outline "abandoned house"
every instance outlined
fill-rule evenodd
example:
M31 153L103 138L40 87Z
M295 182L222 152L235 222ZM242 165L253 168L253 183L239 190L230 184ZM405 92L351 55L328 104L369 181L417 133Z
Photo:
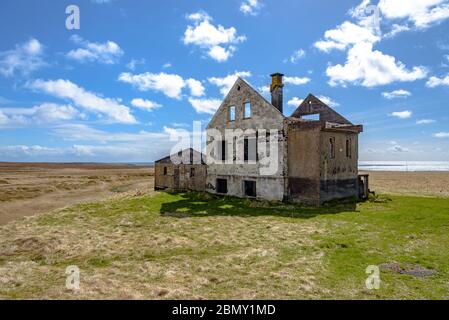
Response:
M309 94L289 117L283 115L283 74L276 73L271 75L271 103L242 79L238 78L207 126L206 155L208 162L204 164L204 155L191 149L181 152L188 154L180 164L172 164L169 156L156 162L155 188L187 189L240 197L246 197L276 201L290 201L318 205L328 200L353 196L365 196L368 189L367 177L358 177L358 136L363 130L362 125L355 125L314 96ZM200 157L201 162L191 160L195 157ZM193 168L196 175L189 173Z
M191 148L181 151L175 155L171 155L156 161L155 164L155 190L161 190L165 189L174 190L191 190L201 192L205 192L206 166L203 154Z

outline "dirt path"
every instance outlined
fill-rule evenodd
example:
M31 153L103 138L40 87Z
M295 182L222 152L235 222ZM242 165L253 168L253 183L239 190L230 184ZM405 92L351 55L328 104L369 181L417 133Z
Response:
M81 203L91 202L111 197L117 197L136 190L147 192L153 189L153 169L148 167L93 165L81 165L69 164L65 165L45 164L4 164L0 165L0 225L5 224L12 220L27 216L46 212L63 207Z

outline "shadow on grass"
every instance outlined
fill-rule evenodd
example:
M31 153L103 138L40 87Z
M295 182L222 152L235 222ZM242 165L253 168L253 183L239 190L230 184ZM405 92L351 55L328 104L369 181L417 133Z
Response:
M186 192L188 193L169 193L181 199L175 201L162 203L160 211L161 215L180 218L216 216L241 216L245 217L264 216L273 216L308 219L318 215L333 214L344 212L356 212L357 201L353 199L346 199L332 202L320 207L313 207L289 203L276 203L239 198L228 196L220 196L204 193Z

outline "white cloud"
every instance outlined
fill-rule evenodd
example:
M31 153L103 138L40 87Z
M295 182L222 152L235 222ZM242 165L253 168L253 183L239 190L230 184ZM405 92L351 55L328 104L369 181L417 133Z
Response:
M417 119L416 124L420 125L425 124L431 124L436 122L435 120L431 119L420 119L422 120L418 120Z
M187 79L186 82L190 90L192 96L197 97L203 96L205 91L205 89L200 81L190 78L191 79Z
M435 76L433 76L426 82L426 86L430 88L432 88L440 86L449 86L449 74L443 78L439 78Z
M309 81L310 83L310 78L304 77L291 77L286 76L284 79L285 84L298 85L303 85L308 83Z
M107 98L101 97L100 95L87 91L83 88L68 80L61 79L55 80L43 80L39 79L28 83L28 86L33 89L44 92L52 96L72 101L77 106L83 108L88 111L95 113L100 117L106 117L106 120L121 123L133 124L137 122L133 115L131 113L129 108L121 103L119 99Z
M246 15L251 15L256 16L259 12L262 6L262 4L257 0L245 0L241 3L240 7L240 11Z
M164 133L141 131L136 133L116 132L108 132L101 130L99 130L83 124L63 124L52 129L52 133L65 140L72 141L86 141L103 143L112 142L137 142L154 141L166 139L167 137Z
M349 51L345 65L338 64L327 68L326 72L330 79L329 84L333 86L338 85L344 85L347 83L358 84L367 87L371 87L389 84L396 81L413 81L424 78L427 74L427 70L423 67L414 67L409 71L402 62L396 61L395 57L384 54L381 51L373 50L373 44L366 42L355 44Z
M447 0L409 0L405 1L389 0L380 0L378 5L383 15L386 19L405 19L413 23L415 27L420 29L425 28L449 18L449 6Z
M383 91L382 96L387 99L401 98L405 98L411 96L411 94L409 91L401 89L397 90L396 90L389 92L384 92Z
M223 48L225 47L218 46L214 46L209 49L208 54L210 57L218 62L224 62L228 60L232 55L235 51L235 47L233 46L229 46L229 48L227 49Z
M217 109L218 109L222 102L221 100L217 99L201 99L189 98L190 103L196 111L197 113L201 113L214 114Z
M348 46L357 44L363 42L374 43L380 40L380 37L374 34L368 29L347 21L346 21L335 29L330 30L326 31L324 36L326 40L321 40L316 42L314 46L320 50L325 52L329 52L334 49L339 50L343 50L349 47Z
M402 111L392 112L391 115L392 116L396 117L400 119L406 119L411 117L412 116L412 112L408 110L404 110L406 111Z
M438 132L440 133L436 133L434 136L438 138L449 138L449 132Z
M136 98L131 101L131 103L132 105L138 108L148 111L152 111L157 108L162 107L161 105L155 102L149 100L145 100L140 98Z
M14 49L0 52L0 74L6 77L10 77L19 74L25 76L36 70L37 70L46 65L43 59L43 45L36 39L33 38L24 43L16 45Z
M288 105L294 107L298 107L303 101L304 100L297 97L294 97L288 101L287 104Z
M135 70L138 65L146 64L145 63L145 59L131 59L126 65L127 68L133 71Z
M332 98L325 96L321 95L316 97L318 98L318 99L329 106L334 108L340 106L340 104L332 99Z
M211 23L212 18L204 12L197 12L187 16L187 19L193 22L193 25L188 25L183 38L184 45L195 45L206 50L207 54L213 59L219 62L227 61L232 55L236 49L235 45L245 41L246 37L237 35L237 31L234 27L226 28L220 25L216 26Z
M168 74L163 72L156 74L145 72L147 73L139 74L123 73L119 75L119 81L131 84L141 91L145 91L152 90L164 93L167 96L171 98L180 99L181 97L182 90L186 85L185 81L181 76L174 74Z
M222 78L216 77L211 77L207 79L210 83L215 85L220 88L220 91L223 96L226 96L238 78L246 78L251 77L251 73L248 71L239 71Z
M44 103L28 108L6 108L0 109L0 127L10 127L10 128L40 124L56 123L58 122L72 120L82 115L73 107L69 105L61 105L53 103Z
M270 85L264 85L266 86L262 86L258 88L258 90L262 95L266 95L270 94Z
M108 41L103 43L94 42L90 42L81 38L81 37L77 35L73 35L70 39L75 43L81 46L81 48L69 51L66 55L69 58L83 63L86 62L97 62L105 64L114 64L118 62L120 58L124 53L118 44L112 41Z
M172 64L169 62L166 63L165 62L163 66L162 66L164 69L172 67Z
M385 38L392 38L396 36L398 34L402 32L408 31L411 29L408 25L404 24L405 25L399 24L393 24L390 31L382 36Z
M292 54L288 60L289 61L293 64L296 64L299 60L304 58L306 55L306 54L305 50L301 49L300 49L298 50L297 50ZM287 60L284 60L284 62L287 62Z

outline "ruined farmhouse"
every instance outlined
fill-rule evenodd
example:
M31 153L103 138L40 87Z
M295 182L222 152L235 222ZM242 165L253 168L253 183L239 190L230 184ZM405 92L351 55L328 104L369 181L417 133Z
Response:
M192 149L180 151L175 162L173 155L155 162L155 188L163 189L204 191L217 194L262 199L273 201L290 201L318 205L331 199L367 195L367 179L358 176L358 136L363 130L362 125L355 125L310 93L290 116L283 115L283 74L276 73L271 75L271 103L241 78L237 80L207 126L206 156Z

